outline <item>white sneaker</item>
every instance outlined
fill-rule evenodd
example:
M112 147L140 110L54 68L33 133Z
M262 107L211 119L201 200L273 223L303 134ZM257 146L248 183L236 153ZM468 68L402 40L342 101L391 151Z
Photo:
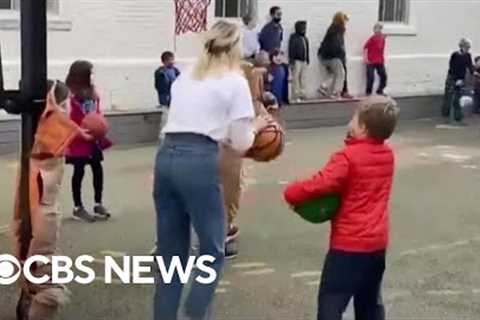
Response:
M327 87L325 85L321 85L318 90L319 93L323 96L329 96L329 93Z

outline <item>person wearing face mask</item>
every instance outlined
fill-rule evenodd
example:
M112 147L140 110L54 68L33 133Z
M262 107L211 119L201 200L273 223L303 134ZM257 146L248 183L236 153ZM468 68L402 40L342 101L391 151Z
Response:
M265 51L269 53L273 51L272 50L281 48L281 44L283 40L283 28L281 24L282 14L281 7L275 6L270 9L270 13L271 21L264 26L261 31L259 38L260 46L261 50Z
M295 24L295 32L290 36L289 43L289 63L292 71L293 79L292 87L293 95L293 99L297 101L305 98L306 74L309 62L309 39L306 37L307 21L297 21Z
M470 51L472 45L471 41L465 38L462 38L459 43L459 50L452 53L449 64L449 69L445 86L445 92L442 109L442 116L449 120L451 111L453 108L455 121L459 122L463 120L463 113L459 104L456 100L456 90L464 86L467 74L467 72L474 73L473 61Z

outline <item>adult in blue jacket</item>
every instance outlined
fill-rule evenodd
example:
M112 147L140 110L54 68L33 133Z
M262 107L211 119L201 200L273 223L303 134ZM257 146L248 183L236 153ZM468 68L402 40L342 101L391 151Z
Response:
M274 5L270 10L271 21L263 27L259 36L260 48L265 51L269 53L275 49L280 49L283 38L283 28L280 23L282 18L282 12L280 7Z

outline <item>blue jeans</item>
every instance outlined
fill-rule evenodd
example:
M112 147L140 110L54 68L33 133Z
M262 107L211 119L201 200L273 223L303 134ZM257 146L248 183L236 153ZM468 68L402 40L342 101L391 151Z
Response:
M355 320L385 320L385 311L381 296L381 285L385 268L385 251L369 253L357 253L334 250L330 250L326 258L324 265L318 298L318 309L317 320L341 320L350 300L354 298Z
M225 217L220 182L218 160L218 146L216 142L204 136L192 134L167 134L157 154L155 166L154 191L153 193L157 217L157 255L162 256L168 268L173 256L179 256L184 267L187 263L189 253L192 225L199 238L199 255L211 255L217 260L209 266L217 272L217 280L211 284L203 284L193 281L192 286L185 305L185 311L188 317L203 319L213 298L224 263ZM154 320L176 320L180 302L183 286L178 276L175 276L171 284L165 284L161 279L157 280L154 302ZM192 275L191 280L202 274L199 270L195 269Z

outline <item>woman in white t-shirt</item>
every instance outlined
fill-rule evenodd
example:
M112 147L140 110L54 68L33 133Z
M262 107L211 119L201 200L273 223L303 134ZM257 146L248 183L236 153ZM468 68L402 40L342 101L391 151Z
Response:
M163 131L165 139L159 150L156 158L154 188L154 199L157 216L157 255L162 257L168 267L174 256L179 256L184 267L187 265L192 225L199 238L199 255L213 256L216 260L209 265L220 276L224 262L225 221L218 166L218 143L227 143L240 153L245 153L253 144L255 132L265 127L268 123L268 118L255 118L252 100L247 81L244 77L240 68L241 48L241 32L237 25L221 21L216 23L206 35L203 51L193 69L182 73L173 85L171 92L172 97L169 118ZM155 295L154 316L155 320L176 320L183 285L178 276L174 276L171 284L164 284L161 278L157 282ZM208 274L196 269L191 277L194 281L184 309L186 314L193 319L205 319L207 311L217 286L218 278L212 284L202 284L194 280L199 275L208 278Z

